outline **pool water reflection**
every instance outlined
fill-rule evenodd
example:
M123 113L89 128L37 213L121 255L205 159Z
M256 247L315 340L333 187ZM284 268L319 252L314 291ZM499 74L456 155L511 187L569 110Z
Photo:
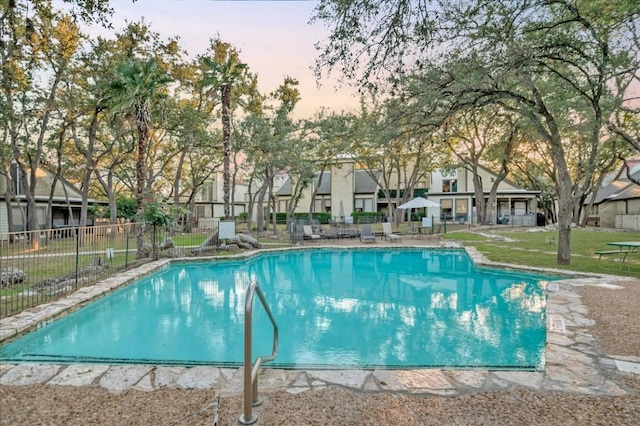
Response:
M545 330L545 277L475 267L464 250L387 249L323 249L267 253L244 260L175 263L68 316L2 347L1 361L26 361L138 363L190 365L239 365L243 359L244 302L246 289L252 280L258 281L279 324L280 340L278 359L269 365L290 368L410 368L421 367L542 369L544 365ZM265 314L257 303L254 315L254 354L271 354L272 330Z

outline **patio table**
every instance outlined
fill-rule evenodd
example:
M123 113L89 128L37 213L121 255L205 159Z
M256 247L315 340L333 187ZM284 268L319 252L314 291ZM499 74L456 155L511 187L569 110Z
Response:
M623 242L608 242L607 245L614 246L619 248L619 252L624 254L623 258L623 262L625 261L629 253L636 252L637 249L640 248L640 242L636 241L627 241Z

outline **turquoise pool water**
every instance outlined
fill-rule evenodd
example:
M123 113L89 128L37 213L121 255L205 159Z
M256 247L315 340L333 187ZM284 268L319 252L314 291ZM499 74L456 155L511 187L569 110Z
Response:
M59 320L38 329L0 348L2 362L28 361L55 362L148 363L163 365L240 365L243 360L244 299L246 290L251 280L257 280L278 322L280 333L279 356L271 365L290 368L330 368L363 367L401 368L430 367L529 369L543 369L546 333L544 277L475 267L463 250L388 249L336 250L318 249L263 254L246 260L176 263L113 293ZM254 317L254 355L271 354L272 327L256 299Z

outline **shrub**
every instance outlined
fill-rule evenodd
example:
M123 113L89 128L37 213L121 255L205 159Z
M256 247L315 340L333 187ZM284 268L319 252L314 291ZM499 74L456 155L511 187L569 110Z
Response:
M383 215L379 212L353 212L352 215L355 224L365 224L382 222Z
M317 220L321 224L329 224L331 220L331 213L312 213L312 219ZM293 218L297 221L308 221L309 217L309 213L294 213Z

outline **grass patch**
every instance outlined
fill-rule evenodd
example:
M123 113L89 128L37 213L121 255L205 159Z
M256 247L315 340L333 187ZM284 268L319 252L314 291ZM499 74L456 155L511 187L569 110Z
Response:
M515 230L496 228L480 232L468 231L460 231L443 235L442 239L460 241L469 246L473 246L487 258L491 261L543 268L553 268L586 273L612 274L617 275L640 277L640 252L630 254L623 264L621 255L608 255L600 258L594 251L615 249L615 247L607 246L607 242L620 241L639 241L640 237L637 233L593 230L589 229L573 229L571 235L571 265L557 265L557 235L556 231L538 232L528 232L519 229ZM551 236L555 237L556 242L550 243L547 238ZM504 238L493 238L486 235L498 236Z

